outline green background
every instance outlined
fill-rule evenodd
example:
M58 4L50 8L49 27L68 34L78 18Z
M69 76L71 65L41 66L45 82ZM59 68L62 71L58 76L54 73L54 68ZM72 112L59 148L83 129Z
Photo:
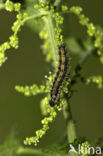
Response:
M49 73L50 65L45 62L45 57L42 52L41 46L43 42L39 38L37 33L34 33L31 29L25 26L20 30L22 30L19 34L20 41L20 45L18 50L11 49L7 53L8 60L6 61L0 69L0 143L2 143L5 138L9 135L13 127L17 133L18 138L22 143L26 136L33 136L35 131L41 128L40 122L42 118L40 110L40 100L43 96L29 97L25 97L14 90L14 85L31 85L34 83L41 84L45 82L44 75ZM79 83L73 88L77 90L73 96L71 100L71 106L72 110L73 118L76 122L76 127L78 136L85 136L89 139L95 139L99 137L103 136L102 131L103 133L103 90L98 90L95 85L86 86L81 83ZM89 17L92 22L97 25L103 25L103 0L69 0L69 7L73 5L78 5L82 6L84 11L85 15ZM66 131L65 121L64 121L62 113L59 113L57 118L55 122L50 125L50 129L44 137L40 142L39 147L43 147L43 146L52 144L58 142L64 135ZM15 21L15 13L9 13L5 11L0 11L0 44L7 40L12 33L10 29L12 25L13 21ZM65 36L78 37L85 38L86 29L79 25L76 17L70 14L65 20L66 27L64 32ZM98 59L94 57L90 57L83 67L82 71L85 75L89 75L102 74L103 72L103 65L101 65ZM72 56L71 64L75 63ZM71 69L72 71L72 64Z

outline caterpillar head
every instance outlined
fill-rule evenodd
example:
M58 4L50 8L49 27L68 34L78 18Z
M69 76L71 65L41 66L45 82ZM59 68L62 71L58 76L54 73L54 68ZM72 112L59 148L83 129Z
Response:
M53 107L54 107L55 103L52 99L49 101L50 106Z

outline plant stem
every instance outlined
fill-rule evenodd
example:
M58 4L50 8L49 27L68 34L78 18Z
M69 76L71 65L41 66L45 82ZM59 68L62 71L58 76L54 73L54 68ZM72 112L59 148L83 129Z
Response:
M16 155L22 155L26 154L40 156L52 156L52 153L47 153L49 152L46 153L43 151L42 150L33 148L34 149L30 148L19 147L16 152ZM55 153L55 156L63 156L63 154L59 153L57 153L59 154Z
M14 34L14 35L18 35L17 34L20 28L24 23L28 21L28 20L41 18L41 17L49 15L46 13L48 12L41 12L43 13L38 13L30 16L21 21L21 22L20 26L19 24Z
M76 134L74 122L72 119L72 116L70 107L70 103L66 100L65 104L63 108L64 117L65 117L67 128L67 135L69 144L74 142L74 141L76 138ZM68 153L69 156L78 156L78 154L73 152Z
M19 155L20 154L35 154L41 156L39 155L44 156L45 155L46 156L45 152L44 154L40 149L33 149L20 147L16 150L18 151L15 153Z
M63 109L64 116L66 121L67 129L67 134L69 143L73 143L76 137L76 135L74 123L72 119L72 116L70 107L70 103L67 101L66 101L64 106Z
M68 95L65 95L65 97L66 101L64 106L63 109L64 119L65 117L67 128L67 135L69 144L74 142L74 141L76 138L76 134L74 122L72 118L72 115L69 101L71 97L68 97ZM74 85L75 84L78 77L80 77L80 73L79 73L83 64L84 64L87 59L92 52L88 51L90 52L86 52L81 58L80 61L77 65L73 73L70 86L68 86L68 89L72 90L71 89ZM78 154L73 152L68 154L72 156L77 156Z
M44 23L45 21L45 26L47 30L49 42L50 42L50 46L53 58L53 62L54 60L53 64L54 68L56 66L57 56L59 55L56 54L57 50L57 44L55 38L54 26L53 25L52 17L49 15L50 16L43 17Z

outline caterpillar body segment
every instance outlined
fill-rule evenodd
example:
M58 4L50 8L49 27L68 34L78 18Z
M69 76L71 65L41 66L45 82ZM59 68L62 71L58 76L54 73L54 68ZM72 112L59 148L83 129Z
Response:
M53 108L54 105L59 103L61 91L63 87L64 86L67 79L68 71L69 68L67 67L69 66L68 63L68 57L67 52L64 45L60 45L58 48L59 54L59 61L56 74L53 82L52 88L50 94L50 98L51 98L49 102L50 106L52 106Z

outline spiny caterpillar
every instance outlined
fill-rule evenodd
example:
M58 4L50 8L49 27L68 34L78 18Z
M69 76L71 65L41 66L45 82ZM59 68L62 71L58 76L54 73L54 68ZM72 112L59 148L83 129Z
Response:
M59 64L57 68L56 76L55 76L52 88L50 94L51 99L50 99L49 103L52 108L56 103L57 105L60 99L60 94L63 86L66 80L68 73L68 61L67 52L65 48L64 44L63 44L58 47L59 53Z

